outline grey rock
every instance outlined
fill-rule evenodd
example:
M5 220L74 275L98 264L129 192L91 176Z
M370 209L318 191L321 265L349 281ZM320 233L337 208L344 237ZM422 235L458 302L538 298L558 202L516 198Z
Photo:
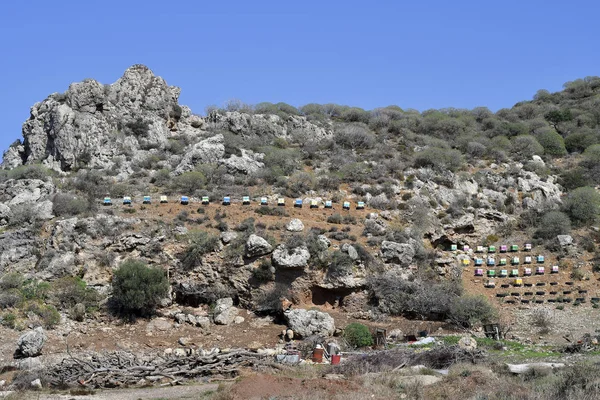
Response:
M4 226L8 224L9 219L11 211L10 207L2 203L0 203L0 226Z
M17 367L19 370L26 371L34 371L39 370L43 368L42 357L40 356L38 357L28 357L17 360Z
M0 234L0 269L4 269L10 266L14 268L18 268L24 270L33 270L37 262L37 258L34 254L38 246L39 238L31 231L27 229L21 229L19 230L11 231Z
M252 174L257 172L264 167L264 163L261 161L264 157L264 154L260 153L255 153L249 150L241 149L241 156L233 154L228 158L222 160L221 163L226 166L228 171L231 173L239 172L245 174Z
M291 232L300 232L304 230L304 225L300 219L295 218L295 219L290 220L286 225L286 230L287 230Z
M10 207L21 204L28 203L34 203L43 199L47 199L56 192L53 183L37 179L22 179L16 180L12 179L0 184L0 201L5 202Z
M187 318L186 314L182 313L176 313L174 317L178 324L183 324L187 322Z
M304 338L314 335L329 336L333 335L335 328L334 319L329 314L315 310L295 309L285 311L284 316L290 329L294 332L295 337Z
M277 266L283 268L303 268L307 266L310 258L310 253L307 247L303 246L297 247L293 249L288 249L285 244L280 244L273 252L272 257L273 263Z
M344 243L341 247L341 251L347 253L350 258L354 261L358 260L359 256L357 251L354 246L348 243Z
M440 382L443 378L438 376L430 375L424 375L414 374L416 375L403 376L397 377L397 381L404 385L410 385L429 386Z
M573 239L571 235L558 235L557 238L558 241L560 246L563 247L573 245Z
M247 240L245 248L247 257L256 257L264 255L271 253L273 249L271 245L263 238L257 235L251 234Z
M42 327L39 327L27 332L21 336L19 338L17 342L17 349L15 353L15 358L31 357L35 357L40 355L43 347L47 339L45 332Z
M32 389L38 389L36 390L42 389L42 384L40 379L39 378L34 380L30 383Z
M402 244L394 242L388 241L383 241L381 245L381 255L383 260L388 263L392 262L399 264L403 266L408 266L412 261L416 253L416 252L413 246L409 244Z
M208 317L204 316L196 316L196 326L201 328L205 330L208 330L210 327L210 320Z
M380 236L385 234L387 230L387 224L384 220L377 218L379 219L365 219L364 224L366 230L370 233L377 236Z
M319 235L317 238L320 246L322 250L325 250L331 246L331 242L327 237L323 235Z
M235 318L239 311L237 308L233 307L233 300L230 298L225 298L217 300L214 310L213 319L215 324L222 325L229 325L234 322Z
M469 336L462 336L458 343L458 346L463 349L471 351L476 349L477 348L477 344L476 340Z
M236 232L232 231L225 231L220 234L220 238L221 240L224 244L228 244L232 241L238 237L238 235Z
M206 163L217 163L225 154L224 138L222 134L218 134L214 136L201 141L193 145L191 149L187 151L182 160L173 173L177 175L194 170L196 165Z

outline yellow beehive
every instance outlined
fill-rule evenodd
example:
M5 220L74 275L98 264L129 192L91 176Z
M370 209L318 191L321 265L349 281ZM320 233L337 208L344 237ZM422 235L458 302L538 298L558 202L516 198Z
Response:
M521 278L516 278L514 281L514 285L517 286L522 286L523 284L523 279Z

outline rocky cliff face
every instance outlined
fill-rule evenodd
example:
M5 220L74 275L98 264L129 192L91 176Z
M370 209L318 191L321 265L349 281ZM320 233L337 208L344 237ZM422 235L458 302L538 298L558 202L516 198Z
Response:
M104 85L92 79L72 84L64 94L56 93L32 107L30 117L23 125L23 141L15 142L4 154L3 168L8 169L23 165L39 163L55 171L70 171L81 168L109 169L118 164L123 179L131 173L132 162L142 160L169 147L169 139L181 139L189 146L182 152L185 156L173 155L165 165L176 166L174 174L191 170L199 163L216 163L225 165L229 171L245 173L255 172L263 166L260 155L244 149L240 149L241 154L225 156L223 137L206 131L226 130L239 135L255 134L285 137L299 131L322 137L329 136L331 132L312 124L303 117L293 116L287 122L277 116L249 115L236 112L202 118L193 114L189 108L178 104L180 88L169 85L144 65L134 65L125 71L124 75L113 84Z

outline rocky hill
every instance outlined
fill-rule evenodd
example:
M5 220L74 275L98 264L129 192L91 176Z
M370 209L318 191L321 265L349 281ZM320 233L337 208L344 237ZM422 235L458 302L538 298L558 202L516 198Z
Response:
M597 227L600 141L597 97L600 77L567 83L563 92L551 94L540 90L533 100L493 113L485 108L414 111L391 106L369 111L346 106L309 104L299 109L283 103L248 105L233 101L224 108L211 108L205 118L178 104L180 89L169 85L145 66L135 64L114 84L105 85L93 80L72 84L65 93L56 93L32 107L30 118L23 124L23 139L6 150L0 174L0 256L2 325L17 329L40 324L53 329L108 317L128 307L114 303L114 273L128 261L159 268L168 279L168 291L148 313L132 310L145 316L158 314L206 332L220 325L243 323L244 308L255 318L266 315L284 317L283 309L299 310L299 316L286 313L283 320L301 336L334 334L334 322L317 312L300 312L303 307L339 312L346 318L379 321L400 316L413 320L452 321L465 329L487 319L471 302L466 317L455 309L473 294L484 294L494 307L520 303L522 294L500 286L488 291L484 278L474 277L476 246L533 243L533 254L545 254L548 265L561 265L560 285L575 281L595 298ZM291 206L297 197L305 200L302 209ZM190 205L179 204L181 195L190 196ZM231 196L232 205L221 205L222 196ZM366 210L355 209L358 201L366 203ZM112 198L112 206L103 206L104 197ZM285 198L286 206L276 207L277 199ZM243 205L242 196L250 196L251 204ZM211 198L210 204L200 204L203 196ZM123 204L123 197L132 197L132 204ZM149 205L143 202L144 195L153 197ZM352 205L348 211L341 206L347 200ZM270 205L258 205L264 196Z

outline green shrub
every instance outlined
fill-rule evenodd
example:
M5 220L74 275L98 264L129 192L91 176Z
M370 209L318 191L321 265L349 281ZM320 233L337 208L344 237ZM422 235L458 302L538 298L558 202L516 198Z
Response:
M3 315L2 315L0 319L0 323L4 326L8 328L14 329L16 325L17 318L16 314L12 313L7 313Z
M440 170L440 171L448 170L455 172L463 166L463 156L458 150L452 149L446 149L435 147L431 147L416 153L414 164L416 168L424 167L428 167Z
M351 346L356 348L360 348L373 345L373 338L370 332L368 327L362 324L358 323L350 323L344 330L344 337Z
M137 118L136 120L132 121L126 123L125 126L128 132L136 136L145 136L149 133L150 122L145 121L141 118Z
M544 149L542 145L538 142L536 138L530 135L521 135L517 136L511 140L512 152L513 155L522 160L530 159L534 155L541 155L544 153Z
M254 212L260 215L268 215L272 216L285 217L289 216L285 210L284 208L275 207L263 206L262 206L255 209Z
M340 213L336 213L332 215L331 215L327 218L327 222L329 223L336 224L342 224L343 220L343 218Z
M35 314L41 319L43 327L49 329L53 328L60 323L60 315L57 310L54 306L45 304L38 300L34 300L26 303L24 307L24 311Z
M376 144L375 136L369 132L367 127L361 124L355 124L351 125L347 125L337 132L335 134L335 143L344 148L358 150L362 150L371 148Z
M567 154L564 141L561 135L559 135L555 130L551 130L547 129L535 135L536 138L543 148L545 153L554 156L563 156Z
M8 171L8 178L11 179L21 180L22 179L35 179L44 180L48 177L53 175L54 172L39 164L33 164L29 165L20 166Z
M71 194L65 193L59 193L54 196L53 201L53 213L57 216L73 216L81 214L89 210L90 209L88 201L84 199L79 198Z
M131 259L124 261L114 273L112 281L113 292L112 293L112 299L118 311L125 314L148 315L154 312L160 301L167 295L169 288L169 283L163 270L149 267L141 261Z
M496 316L496 311L484 296L471 295L465 295L455 298L452 302L450 308L450 317L457 325L465 327L472 327L479 323L487 323L493 320Z
M173 179L173 189L181 192L187 195L193 195L196 191L201 189L205 187L206 183L206 177L202 172L198 171L189 171L191 172L186 172L178 176Z
M85 310L91 310L97 308L101 298L99 293L95 290L88 287L85 281L78 277L63 277L51 283L49 295L55 304L64 310L68 310L78 304L82 304L85 306Z
M8 273L3 276L0 280L0 289L5 290L16 289L20 289L24 282L24 279L22 275L18 273Z
M182 254L180 258L183 269L190 270L200 265L202 260L203 255L213 252L219 248L219 238L204 231L197 231L189 234L189 244Z
M596 221L600 212L600 195L593 187L582 187L576 189L569 193L565 202L564 203L564 210L575 224L580 225L591 225Z
M571 223L569 217L561 211L550 211L543 216L536 231L535 236L545 239L553 239L558 235L569 234L571 229Z
M274 280L275 278L271 261L270 259L262 259L257 268L252 269L252 275L257 281L261 282L265 282Z

